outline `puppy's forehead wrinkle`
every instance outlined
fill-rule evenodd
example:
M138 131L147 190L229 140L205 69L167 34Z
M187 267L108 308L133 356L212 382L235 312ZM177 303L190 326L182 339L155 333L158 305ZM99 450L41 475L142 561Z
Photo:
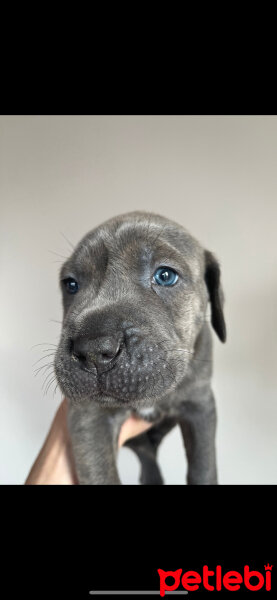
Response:
M148 267L154 260L166 264L172 261L189 269L194 278L198 278L201 273L201 262L198 257L188 244L181 245L168 239L163 230L159 230L158 236L155 237L155 243L151 243L149 239L142 235L137 235L133 232L132 236L122 236L118 239L113 238L109 243L103 244L102 240L92 244L89 239L87 244L79 247L75 252L71 260L67 261L63 268L63 272L75 269L80 272L85 272L92 275L104 277L108 274L112 277L116 278L120 276L124 279L130 278L130 267L132 266L138 270L144 267Z
M92 269L96 270L97 263L100 263L102 268L106 267L108 260L108 250L106 245L102 239L91 239L89 238L84 240L80 246L78 246L72 258L75 261L77 268L83 268Z

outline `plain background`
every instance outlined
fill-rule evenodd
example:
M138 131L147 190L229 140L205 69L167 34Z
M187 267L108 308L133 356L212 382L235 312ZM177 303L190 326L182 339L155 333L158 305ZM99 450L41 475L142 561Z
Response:
M217 447L219 482L223 484L277 484L276 336L277 332L276 302L277 142L277 116L1 116L0 121L0 210L1 258L0 364L1 372L0 477L1 484L22 484L44 440L61 397L59 391L53 396L54 384L44 396L42 389L43 375L34 376L34 368L44 364L44 360L33 366L45 353L46 346L32 346L43 343L56 344L59 338L62 311L58 280L59 267L72 250L63 235L74 245L92 228L114 215L138 209L159 213L180 222L208 249L214 252L220 261L226 301L227 344L221 344L214 333L214 369L213 384L218 410ZM159 457L166 484L184 484L186 464L180 432L176 427L163 441ZM127 447L119 452L119 469L124 484L138 483L139 466L135 456Z

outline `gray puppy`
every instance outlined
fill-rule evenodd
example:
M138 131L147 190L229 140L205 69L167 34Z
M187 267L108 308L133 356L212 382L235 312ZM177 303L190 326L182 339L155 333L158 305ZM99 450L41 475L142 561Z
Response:
M60 388L69 401L68 423L72 441L77 472L80 484L121 484L116 463L119 432L122 424L130 414L136 414L154 423L150 430L128 441L126 445L135 451L141 462L141 484L163 484L156 458L158 447L162 439L176 424L180 425L188 460L187 483L192 484L217 484L215 445L216 413L214 398L211 388L212 360L212 336L206 316L207 306L210 300L212 326L223 343L226 338L219 264L212 253L206 250L180 225L159 215L137 211L112 218L88 233L81 241L62 267L60 275L64 309L63 328L55 359L55 370Z

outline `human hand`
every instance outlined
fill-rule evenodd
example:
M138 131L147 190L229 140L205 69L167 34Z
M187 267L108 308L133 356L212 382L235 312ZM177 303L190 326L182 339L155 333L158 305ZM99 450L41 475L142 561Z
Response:
M64 398L56 413L48 434L40 452L32 467L26 480L24 485L74 485L78 484L78 480L74 464L74 460L69 432L67 425L67 417L68 401ZM141 419L131 415L123 424L120 431L118 444L119 448L129 439L149 429L152 425Z

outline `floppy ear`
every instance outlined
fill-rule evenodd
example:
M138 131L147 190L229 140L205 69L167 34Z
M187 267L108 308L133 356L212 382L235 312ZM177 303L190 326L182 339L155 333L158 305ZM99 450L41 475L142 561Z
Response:
M222 342L226 342L226 328L223 311L223 307L224 297L220 282L220 268L218 262L211 252L204 250L205 262L205 280L209 294L211 306L211 323L219 338Z

